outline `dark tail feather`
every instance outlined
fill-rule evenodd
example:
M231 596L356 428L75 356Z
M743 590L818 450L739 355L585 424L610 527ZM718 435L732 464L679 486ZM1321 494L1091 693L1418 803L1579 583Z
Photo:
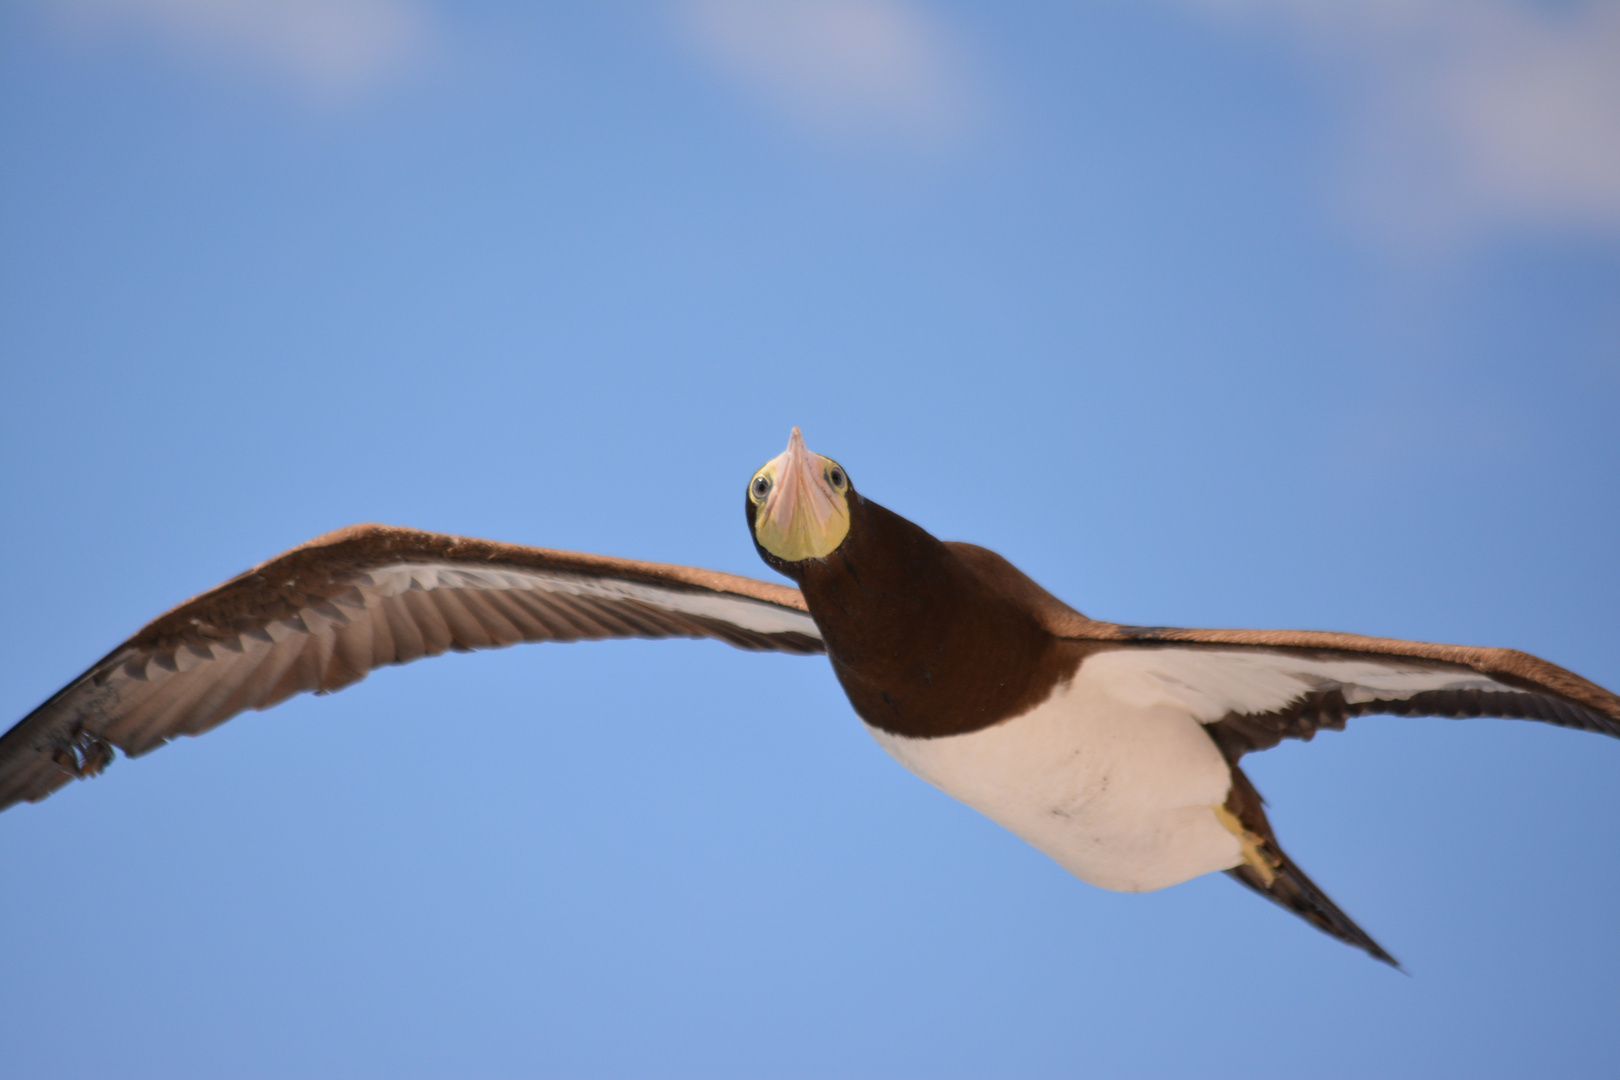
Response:
M1232 767L1233 784L1225 807L1248 831L1263 840L1262 850L1273 870L1269 884L1260 870L1245 863L1226 871L1231 877L1280 906L1297 914L1328 934L1364 951L1374 958L1401 970L1399 962L1359 927L1301 871L1278 845L1263 809L1263 801L1249 780L1234 763Z

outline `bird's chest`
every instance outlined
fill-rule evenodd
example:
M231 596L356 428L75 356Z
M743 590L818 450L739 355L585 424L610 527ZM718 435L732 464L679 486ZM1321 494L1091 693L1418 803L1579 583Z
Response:
M1079 657L1038 626L1029 615L993 597L978 596L970 587L876 590L851 575L817 591L805 589L835 672L856 711L868 725L901 736L933 736L959 734L986 728L1029 709L1072 672Z
M1218 823L1212 808L1225 802L1231 771L1205 730L1182 709L1126 705L1089 679L1082 664L1073 679L1059 684L1028 712L981 730L932 738L907 737L868 723L868 730L883 748L914 774L1001 824L1089 883L1121 891L1149 891L1235 864L1242 856L1236 839Z

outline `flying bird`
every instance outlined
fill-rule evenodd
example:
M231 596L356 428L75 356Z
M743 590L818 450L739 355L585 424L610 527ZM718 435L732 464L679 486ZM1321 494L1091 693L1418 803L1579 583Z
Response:
M745 493L746 516L757 553L798 588L688 567L513 545L378 525L358 525L323 535L255 567L157 617L0 737L0 807L42 799L71 779L99 774L119 752L137 757L180 735L198 735L246 709L265 709L298 692L340 690L378 667L445 653L539 641L706 636L745 649L826 655L857 714L878 743L907 769L1007 828L1084 881L1115 891L1151 891L1219 870L1330 934L1393 966L1397 962L1315 885L1280 847L1257 792L1238 765L1242 756L1367 715L1524 718L1620 737L1620 697L1548 661L1521 652L1306 631L1206 630L1132 626L1090 619L1054 597L996 553L967 543L945 542L858 493L842 465L809 451L796 427L785 451L752 474Z

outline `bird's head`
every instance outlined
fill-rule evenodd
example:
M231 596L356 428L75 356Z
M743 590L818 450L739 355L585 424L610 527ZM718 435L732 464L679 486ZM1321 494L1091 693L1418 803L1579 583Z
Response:
M850 529L850 509L854 491L847 475L837 462L809 451L798 428L794 427L786 450L756 471L749 481L746 498L746 511L755 543L766 563L796 578L791 565L831 555L843 542Z

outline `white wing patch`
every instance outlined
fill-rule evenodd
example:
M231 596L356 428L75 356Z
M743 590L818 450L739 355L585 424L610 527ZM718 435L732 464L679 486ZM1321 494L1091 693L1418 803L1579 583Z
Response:
M1139 707L1166 706L1183 709L1203 724L1215 723L1230 713L1253 714L1278 711L1312 692L1339 689L1350 704L1381 700L1402 700L1428 691L1469 690L1516 693L1518 689L1464 668L1427 661L1377 657L1324 659L1260 649L1178 648L1112 649L1086 658L1079 677L1099 685L1120 702Z

